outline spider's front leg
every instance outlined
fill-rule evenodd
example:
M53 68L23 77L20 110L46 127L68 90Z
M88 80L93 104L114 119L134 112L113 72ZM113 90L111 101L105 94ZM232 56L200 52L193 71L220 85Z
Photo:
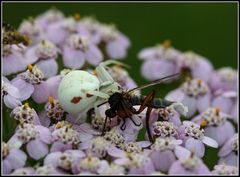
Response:
M111 64L120 65L120 66L129 67L129 66L123 63L113 60L110 60L103 62L99 64L100 65L96 67L95 72L95 73L98 77L101 82L112 81L114 82L113 78L111 76L107 70L106 67Z
M111 64L115 64L123 66L128 67L128 66L120 62L112 60L110 60L100 63L98 67L96 67L95 72L95 73L100 81L101 82L100 89L103 92L109 95L113 95L111 94L118 92L122 92L122 87L115 81L114 80L110 74L107 70L107 66Z

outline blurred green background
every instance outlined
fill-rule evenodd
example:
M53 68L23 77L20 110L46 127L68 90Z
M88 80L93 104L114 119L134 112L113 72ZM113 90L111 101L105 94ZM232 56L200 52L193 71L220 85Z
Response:
M132 44L128 52L128 57L123 61L131 66L129 73L139 85L146 83L145 79L141 77L140 68L142 61L137 59L137 55L140 50L146 47L155 45L162 42L166 39L170 39L174 47L182 51L192 50L208 58L213 64L216 69L225 66L230 66L237 69L237 3L75 3L5 3L3 5L3 20L11 24L17 28L24 18L31 16L35 16L54 6L65 13L66 16L79 12L83 16L94 15L101 22L116 24L119 30L128 36ZM216 150L209 149L205 158L205 160L211 168L216 162ZM160 87L158 95L162 96L174 87L165 85ZM12 124L9 128L4 128L6 131L11 132ZM147 93L150 89L143 90L143 93ZM5 132L6 137L10 137Z
M35 16L45 11L50 7L54 6L64 12L67 16L80 11L81 16L91 15L95 15L100 22L113 23L117 25L118 29L128 36L132 43L132 47L129 49L128 56L125 61L133 67L130 71L132 77L140 84L146 83L144 79L140 77L140 70L141 61L137 59L137 53L145 47L154 45L162 42L166 39L170 39L174 47L182 51L192 50L208 58L214 65L217 68L224 66L231 66L237 69L237 3L3 3L3 19L17 28L23 19L29 16Z

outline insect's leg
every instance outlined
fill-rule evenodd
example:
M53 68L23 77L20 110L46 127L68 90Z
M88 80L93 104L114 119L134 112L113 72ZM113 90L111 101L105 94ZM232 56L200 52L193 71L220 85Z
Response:
M105 102L105 100L100 99L98 100L93 104L94 110L94 112L97 117L101 117L100 112L98 106L99 105Z
M139 127L140 125L141 127L141 123L137 124L132 118L131 116L130 119L133 123L134 125Z
M121 119L123 120L123 123L120 128L123 132L126 128L126 120L125 119Z
M108 118L106 115L105 119L104 124L102 131L102 135L101 133L102 137L105 133L106 126Z
M147 107L146 118L146 127L148 136L151 143L153 143L153 140L150 129L149 122L151 111L152 110L151 103L153 100L155 96L155 90L154 90L144 98L142 105L141 105L139 110L138 110L139 112L144 110L147 106L148 108Z
M134 112L134 114L138 114L142 112L144 109L150 105L151 105L151 103L154 98L155 94L155 90L154 90L148 94L144 99L138 111Z
M152 137L150 128L149 123L150 116L152 108L150 107L147 108L146 117L146 126L148 137L151 143L153 143L153 138Z

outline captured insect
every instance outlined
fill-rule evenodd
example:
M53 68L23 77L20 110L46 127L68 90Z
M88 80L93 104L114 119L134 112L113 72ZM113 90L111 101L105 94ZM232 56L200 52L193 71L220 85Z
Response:
M136 114L140 114L145 108L147 108L146 117L146 126L147 132L150 142L153 142L153 139L151 135L149 124L149 120L152 108L165 108L171 105L177 103L175 102L174 102L159 98L155 98L155 90L152 91L148 94L146 96L138 95L131 94L133 91L138 90L152 86L163 82L178 76L181 75L177 73L177 74L170 75L157 80L153 81L150 83L132 89L126 92L122 92L122 93L117 92L110 96L110 97L107 102L101 104L100 106L106 103L109 103L110 107L110 108L105 111L106 118L105 119L104 126L102 132L103 135L106 127L107 120L115 117L116 116L123 120L123 124L120 126L121 130L125 130L126 126L125 123L127 118L131 119L135 126L141 126L141 124L137 124L132 118L132 115ZM135 105L140 105L140 107L137 111L133 106L137 106ZM175 105L178 106L182 107L182 109L186 109L180 104Z
M27 36L18 32L14 27L9 24L5 22L3 22L3 27L2 31L3 35L3 45L8 45L8 44L12 45L15 44L17 45L22 43L23 45L27 46L31 44L31 39Z

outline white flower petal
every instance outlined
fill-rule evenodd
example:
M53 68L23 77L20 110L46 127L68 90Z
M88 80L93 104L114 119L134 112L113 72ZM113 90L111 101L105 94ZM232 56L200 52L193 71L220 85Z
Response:
M176 103L174 103L171 105L174 109L175 110L181 115L186 116L188 112L188 107L184 106L182 103L178 102Z
M213 139L209 137L204 136L202 139L202 142L207 145L211 147L218 148L218 143Z

